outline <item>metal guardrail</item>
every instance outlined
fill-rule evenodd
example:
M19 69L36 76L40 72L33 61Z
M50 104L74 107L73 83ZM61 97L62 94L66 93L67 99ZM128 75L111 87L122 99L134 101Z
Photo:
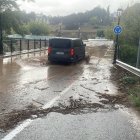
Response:
M3 46L4 52L4 54L0 56L0 58L2 58L14 56L18 55L31 53L45 51L48 49L48 40L44 39L46 40L36 39L9 39L7 40L3 40L4 48Z
M139 77L140 77L140 69L134 67L122 62L118 60L116 60L116 65L117 65L126 70L134 74Z
M40 49L42 50L38 49L32 50L26 50L19 52L21 51L16 51L11 54L12 53L7 53L3 55L0 55L0 58L6 58L10 57L15 56L26 54L34 53L39 52L46 51L49 49L47 48L42 49L44 48ZM44 52L44 53L45 53L46 52Z

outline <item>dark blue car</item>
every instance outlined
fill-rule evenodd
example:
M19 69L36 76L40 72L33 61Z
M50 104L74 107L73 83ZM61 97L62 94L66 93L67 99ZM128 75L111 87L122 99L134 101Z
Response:
M49 41L48 56L48 60L51 62L75 62L79 60L84 58L85 56L85 46L86 46L81 39L77 38L51 38Z

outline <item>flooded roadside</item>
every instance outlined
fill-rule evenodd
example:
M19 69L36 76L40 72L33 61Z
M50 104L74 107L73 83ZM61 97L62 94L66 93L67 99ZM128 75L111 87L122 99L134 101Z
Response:
M90 116L90 114L94 116L99 115L107 116L107 114L111 114L113 116L116 112L118 116L122 115L123 117L121 121L130 121L125 119L125 115L129 114L130 110L126 110L131 106L127 95L119 92L119 88L115 79L115 75L112 71L112 64L110 58L103 58L108 48L103 46L100 46L90 50L91 56L89 62L87 62L84 60L75 64L69 65L61 65L45 63L45 64L41 61L43 59L35 58L19 60L17 62L25 68L26 66L30 66L23 70L27 71L21 75L20 84L26 88L26 96L20 96L26 99L24 103L28 102L23 108L19 109L14 109L8 113L1 114L0 121L0 129L4 134L17 126L27 119L35 120L39 118L42 121L48 118L52 114L60 115L64 115L61 119L65 118L65 116L71 116L69 119L74 115L76 117L85 115ZM57 97L60 96L52 106L46 109L42 108L45 104ZM62 94L66 87L68 87L74 81L75 81L73 86L64 94ZM110 118L106 117L106 121L110 122ZM134 120L139 124L139 119ZM44 79L43 71L46 74ZM23 90L21 90L21 95L23 95ZM33 73L34 77L30 76ZM23 100L19 102L23 103ZM26 76L27 80L24 79ZM120 127L122 125L119 123ZM131 124L129 127L131 128Z

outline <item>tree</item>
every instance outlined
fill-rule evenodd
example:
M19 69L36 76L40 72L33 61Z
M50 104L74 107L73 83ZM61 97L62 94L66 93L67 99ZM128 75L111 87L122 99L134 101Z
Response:
M17 4L15 0L0 0L0 54L3 54L3 33L2 20L2 12L7 9L13 9L13 8L17 9L18 8Z
M123 28L123 31L119 39L121 46L121 60L132 65L136 66L136 62L137 58L136 59L137 53L137 49L139 44L140 30L140 4L138 3L134 5L130 7L129 7L123 12L121 20L121 24Z
M62 22L63 24L66 28L67 29L78 29L79 25L93 25L93 27L98 25L99 26L106 26L111 23L110 16L109 6L107 10L103 8L97 7L96 7L92 10L88 11L84 13L71 14L71 15L60 17L47 17L49 20L51 24L56 25Z
M90 19L90 24L94 26L100 25L99 24L99 22L96 16L95 16L91 18Z
M29 28L30 32L34 35L48 35L49 33L49 29L47 23L38 21L33 21L35 22L30 22L28 26L29 26Z
M104 34L104 30L97 30L97 37L104 37L105 35Z
M129 44L138 46L139 39L140 35L140 15L139 17L140 13L140 4L138 3L136 4L131 7L127 8L124 12L122 16L123 30L123 39L122 41L126 40L126 43Z
M12 11L16 9L16 10L19 9L19 8L16 2L18 1L16 0L0 0L0 54L3 54L3 28L2 24L3 26L2 21L3 21L2 17L3 13L7 10L11 10ZM26 0L29 1L34 1L32 0ZM10 24L8 24L8 26L12 25ZM16 24L11 24L13 25L14 25ZM7 23L9 22L4 22Z
M20 26L19 27L16 31L15 29L16 33L17 33L23 36L29 34L30 33L28 25L25 24Z
M0 0L0 12L2 12L7 9L14 9L12 8L18 9L18 4L17 6L16 0Z

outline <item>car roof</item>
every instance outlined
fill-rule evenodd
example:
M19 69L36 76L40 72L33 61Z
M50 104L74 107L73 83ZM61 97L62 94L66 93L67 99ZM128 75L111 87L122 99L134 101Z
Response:
M76 40L82 40L79 38L73 38L61 37L52 37L54 38L50 38L50 40L53 39L63 39Z

